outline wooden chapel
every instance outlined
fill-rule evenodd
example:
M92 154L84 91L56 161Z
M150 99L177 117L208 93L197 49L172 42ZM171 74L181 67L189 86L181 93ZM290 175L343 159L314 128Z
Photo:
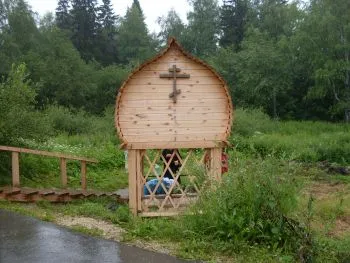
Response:
M206 170L208 178L219 180L221 176L221 156L223 149L226 145L231 130L233 111L232 103L227 84L219 74L204 62L185 51L174 38L170 38L167 46L162 52L133 71L122 85L116 98L115 124L123 148L128 150L129 194L129 208L134 215L149 216L167 216L176 214L192 200L200 191L199 187L194 183L193 187L189 187L190 182L194 182L190 170L186 170L192 159L201 164L209 155L209 163ZM180 163L180 168L176 171L170 171L174 181L171 186L164 185L164 177L171 164L176 158ZM177 149L172 152L170 160L166 160L162 155L163 149ZM179 185L179 179L185 172L188 177L187 186ZM151 178L155 178L157 183L155 189L150 189L147 183ZM198 149L204 149L201 153Z

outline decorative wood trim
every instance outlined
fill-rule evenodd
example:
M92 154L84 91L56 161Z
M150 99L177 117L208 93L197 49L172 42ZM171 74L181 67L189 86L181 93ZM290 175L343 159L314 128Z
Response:
M228 142L220 141L193 141L181 142L175 141L177 142L162 142L140 143L135 143L122 145L124 149L158 149L179 148L185 148L189 149L200 148L207 148L226 147L228 144Z
M139 216L144 217L170 217L174 216L179 215L179 211L175 212L145 212L139 213Z

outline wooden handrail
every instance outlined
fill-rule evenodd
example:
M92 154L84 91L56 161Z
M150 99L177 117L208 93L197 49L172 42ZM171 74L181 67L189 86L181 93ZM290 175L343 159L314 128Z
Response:
M61 153L55 152L51 152L38 150L34 150L25 148L12 147L8 146L0 146L0 150L3 151L8 151L22 153L26 153L38 155L53 157L62 158L73 160L84 161L91 163L98 163L97 159L79 157Z
M97 163L99 162L95 159L79 157L56 152L52 152L22 148L7 146L0 146L0 151L7 151L11 152L12 156L12 184L15 188L20 186L19 171L19 153L33 154L38 155L59 158L60 160L61 183L63 187L66 187L68 181L67 174L66 161L67 159L72 160L76 160L81 162L81 185L83 190L86 190L87 186L86 171L87 171L86 164L89 163Z

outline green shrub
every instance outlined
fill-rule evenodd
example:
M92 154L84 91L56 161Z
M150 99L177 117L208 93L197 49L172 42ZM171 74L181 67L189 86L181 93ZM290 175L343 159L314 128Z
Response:
M188 237L203 238L207 240L216 240L235 245L245 242L251 245L260 245L295 253L308 242L306 230L296 220L290 219L297 204L296 194L298 190L298 184L296 180L296 170L290 168L289 164L281 165L280 161L270 158L263 160L256 160L253 164L250 160L239 162L231 173L223 179L222 184L214 190L205 192L201 197L199 201L192 211L194 215L189 215L184 218L184 224L187 229Z
M87 113L80 111L73 112L68 109L61 106L51 106L46 109L45 113L51 121L53 127L58 134L63 132L72 135L76 134L87 133L93 126L93 122L91 118L88 118Z
M258 109L243 109L239 108L235 110L233 123L232 134L236 135L247 136L251 136L255 134L266 133L274 131L278 126L278 122L271 120L269 116Z
M35 98L36 94L35 89L35 85L27 79L26 68L25 64L21 64L17 66L13 65L12 69L7 79L0 79L0 91L0 110L1 114L0 123L0 144L15 145L21 144L20 143L21 138L32 138L44 140L52 133L46 117L34 109L36 103Z

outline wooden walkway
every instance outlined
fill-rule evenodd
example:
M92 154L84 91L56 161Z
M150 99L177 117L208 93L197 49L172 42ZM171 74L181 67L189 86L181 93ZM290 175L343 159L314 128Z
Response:
M67 202L80 199L98 197L105 197L107 196L115 198L119 203L127 203L129 198L122 196L116 192L109 192L89 191L83 190L61 189L35 189L29 188L7 187L0 187L0 200L4 200L22 202L33 202L45 200L51 202Z
M87 163L98 163L96 159L74 156L57 152L52 152L7 146L0 146L0 151L6 151L11 153L12 159L12 186L0 187L0 199L5 200L23 202L32 202L44 200L52 202L68 202L74 200L93 197L98 197L109 196L115 198L122 203L128 202L128 196L124 194L119 194L116 192L103 192L87 190ZM62 189L36 189L21 187L20 184L20 154L32 154L52 158L58 158L60 161L60 173ZM67 160L73 160L81 162L81 190L67 189L68 182L67 171Z

